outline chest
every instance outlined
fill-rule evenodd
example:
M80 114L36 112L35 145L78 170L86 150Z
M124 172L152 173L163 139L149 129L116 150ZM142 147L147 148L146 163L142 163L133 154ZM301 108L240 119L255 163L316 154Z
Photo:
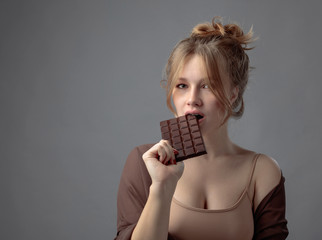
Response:
M247 195L248 200L251 202L253 195L254 184L251 178L251 167L248 163L234 167L224 167L220 165L202 164L196 164L187 162L185 165L185 170L183 175L179 181L174 196L174 198L188 206L204 209L210 209L214 210L227 209L235 205L243 195Z
M250 203L245 196L238 203L238 204L228 209L216 210L212 210L190 207L174 199L173 199L170 210L169 233L176 239L183 239L187 240L198 239L208 240L212 239L229 240L237 239L244 240L251 240L254 232L254 225L252 212Z
M233 167L223 167L219 165L214 165L192 164L188 161L185 165L185 171L177 186L171 206L170 213L169 231L171 235L178 239L192 240L193 239L215 239L228 240L237 239L248 240L252 239L254 228L252 202L253 184L251 180L251 166L248 164L240 165Z

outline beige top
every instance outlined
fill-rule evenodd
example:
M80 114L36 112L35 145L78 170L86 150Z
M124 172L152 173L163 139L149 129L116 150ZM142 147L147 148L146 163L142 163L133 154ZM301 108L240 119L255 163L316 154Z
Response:
M216 210L191 207L184 204L173 198L170 212L169 233L176 239L181 240L179 239L190 240L198 239L209 240L207 239L233 240L237 239L244 240L251 240L253 236L254 232L253 208L251 199L248 191L259 154L255 154L247 185L245 187L238 200L229 208Z

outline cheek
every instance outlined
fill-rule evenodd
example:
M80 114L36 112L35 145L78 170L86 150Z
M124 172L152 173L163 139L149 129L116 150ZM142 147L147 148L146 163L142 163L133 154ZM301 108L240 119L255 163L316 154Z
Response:
M179 108L180 110L180 98L177 93L176 95L175 92L173 92L171 97L173 105L175 108L176 113L178 110Z
M222 105L220 101L216 101L215 104L218 109L222 111L224 111L225 107L224 109L223 103Z
M223 105L224 104L220 104L222 103L216 99L214 99L210 102L212 102L211 107L214 111L215 112L218 114L219 112L219 114L223 114L225 113L225 109Z
M180 97L179 99L178 95L174 94L172 94L172 101L175 108L178 108L180 104Z
M176 105L180 104L181 100L182 102L182 97L180 97L180 94L174 90L172 93L172 100L174 105Z

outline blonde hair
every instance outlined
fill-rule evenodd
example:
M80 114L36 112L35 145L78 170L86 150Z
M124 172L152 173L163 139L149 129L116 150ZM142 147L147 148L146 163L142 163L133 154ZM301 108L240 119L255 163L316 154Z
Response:
M241 117L244 111L244 107L243 94L247 85L250 68L249 63L249 58L245 51L252 49L246 46L253 41L253 32L251 28L247 34L244 34L241 28L236 24L231 24L223 25L220 17L214 17L211 23L208 22L196 25L193 29L189 37L179 42L173 50L168 60L165 70L167 97L167 105L174 114L175 112L171 102L172 98L172 93L180 73L186 61L193 55L197 54L203 59L208 75L208 84L213 92L227 112L227 116L224 120L224 123L230 116L237 117ZM227 73L233 87L238 87L238 96L234 103L231 104L225 91L222 79L220 75L220 69L222 69Z

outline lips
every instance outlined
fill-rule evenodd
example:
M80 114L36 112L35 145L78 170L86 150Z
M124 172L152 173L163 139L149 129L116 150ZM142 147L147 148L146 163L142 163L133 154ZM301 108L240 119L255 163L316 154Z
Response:
M188 111L184 114L187 115L191 115L196 116L196 117L198 120L199 121L204 118L204 114L198 111Z
M191 115L196 116L196 117L198 120L203 118L204 117L198 114L188 114Z

